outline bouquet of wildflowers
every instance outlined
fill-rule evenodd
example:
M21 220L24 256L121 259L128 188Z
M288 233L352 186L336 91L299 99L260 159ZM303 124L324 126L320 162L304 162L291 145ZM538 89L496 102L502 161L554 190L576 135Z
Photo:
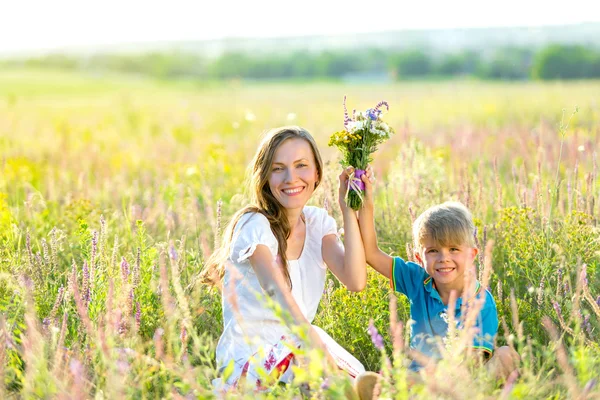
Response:
M378 145L388 139L394 130L382 120L383 106L389 111L388 102L382 101L373 108L368 109L364 112L353 111L352 118L349 117L346 106L346 97L344 97L344 130L335 133L330 137L329 146L336 146L342 151L343 157L341 164L345 167L351 166L355 169L353 174L349 177L349 185L346 197L346 204L354 210L360 209L363 200L364 184L361 179L367 166L372 160L371 154L376 151Z

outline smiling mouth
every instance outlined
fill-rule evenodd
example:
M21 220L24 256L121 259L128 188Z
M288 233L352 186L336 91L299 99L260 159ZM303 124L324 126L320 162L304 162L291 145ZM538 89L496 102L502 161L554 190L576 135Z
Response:
M445 273L450 272L455 269L451 267L447 267L449 268L441 268L437 269L437 272Z
M282 189L282 192L288 195L294 195L299 193L303 191L304 189L304 187L299 187L295 188L287 189Z

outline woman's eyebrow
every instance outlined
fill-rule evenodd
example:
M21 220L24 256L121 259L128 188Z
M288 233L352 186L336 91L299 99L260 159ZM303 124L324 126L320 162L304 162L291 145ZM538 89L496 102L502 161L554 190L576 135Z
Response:
M300 159L293 161L293 163L302 162L308 162L308 160L304 158ZM273 161L273 165L277 164L280 165L286 165L282 162L275 161L274 163Z

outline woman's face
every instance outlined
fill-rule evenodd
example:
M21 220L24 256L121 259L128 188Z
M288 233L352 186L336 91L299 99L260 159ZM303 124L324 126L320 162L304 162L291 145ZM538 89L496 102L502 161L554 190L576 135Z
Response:
M317 167L312 149L309 143L305 140L297 138L292 138L284 141L275 152L272 165L270 167L270 173L268 182L271 192L280 203L286 210L298 209L302 209L308 201L315 189L316 183L319 179Z

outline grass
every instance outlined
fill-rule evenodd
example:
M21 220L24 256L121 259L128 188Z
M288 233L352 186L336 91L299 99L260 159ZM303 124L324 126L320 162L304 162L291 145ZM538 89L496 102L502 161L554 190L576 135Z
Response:
M0 319L1 397L190 398L211 396L210 380L214 377L214 347L221 331L220 295L194 281L223 224L244 202L244 171L257 145L260 133L271 127L287 124L303 125L313 133L327 162L325 182L315 195L313 204L328 204L332 215L341 223L336 204L337 151L326 146L329 135L343 125L342 97L362 110L385 98L391 107L386 119L398 132L374 157L378 182L376 206L378 235L386 251L408 258L411 219L432 204L449 199L464 201L475 214L480 247L494 243L479 261L481 275L488 262L489 288L495 297L502 322L497 343L513 345L522 356L521 377L503 387L463 360L464 352L450 352L437 371L411 387L402 364L405 359L403 324L408 320L408 301L389 293L389 284L371 272L366 291L350 294L332 276L315 321L372 370L382 370L386 379L381 388L385 396L440 397L591 398L600 394L596 384L600 368L599 317L600 210L597 151L600 147L600 82L545 83L421 82L350 86L342 83L246 83L234 81L221 85L184 82L174 84L115 76L90 76L22 70L0 71ZM332 398L343 395L344 382L338 376L326 376L316 356L302 378L311 383L315 397ZM370 322L384 337L384 351L375 348L367 331ZM291 398L299 395L299 386L293 385L264 395ZM578 110L565 130L566 122L577 105Z

